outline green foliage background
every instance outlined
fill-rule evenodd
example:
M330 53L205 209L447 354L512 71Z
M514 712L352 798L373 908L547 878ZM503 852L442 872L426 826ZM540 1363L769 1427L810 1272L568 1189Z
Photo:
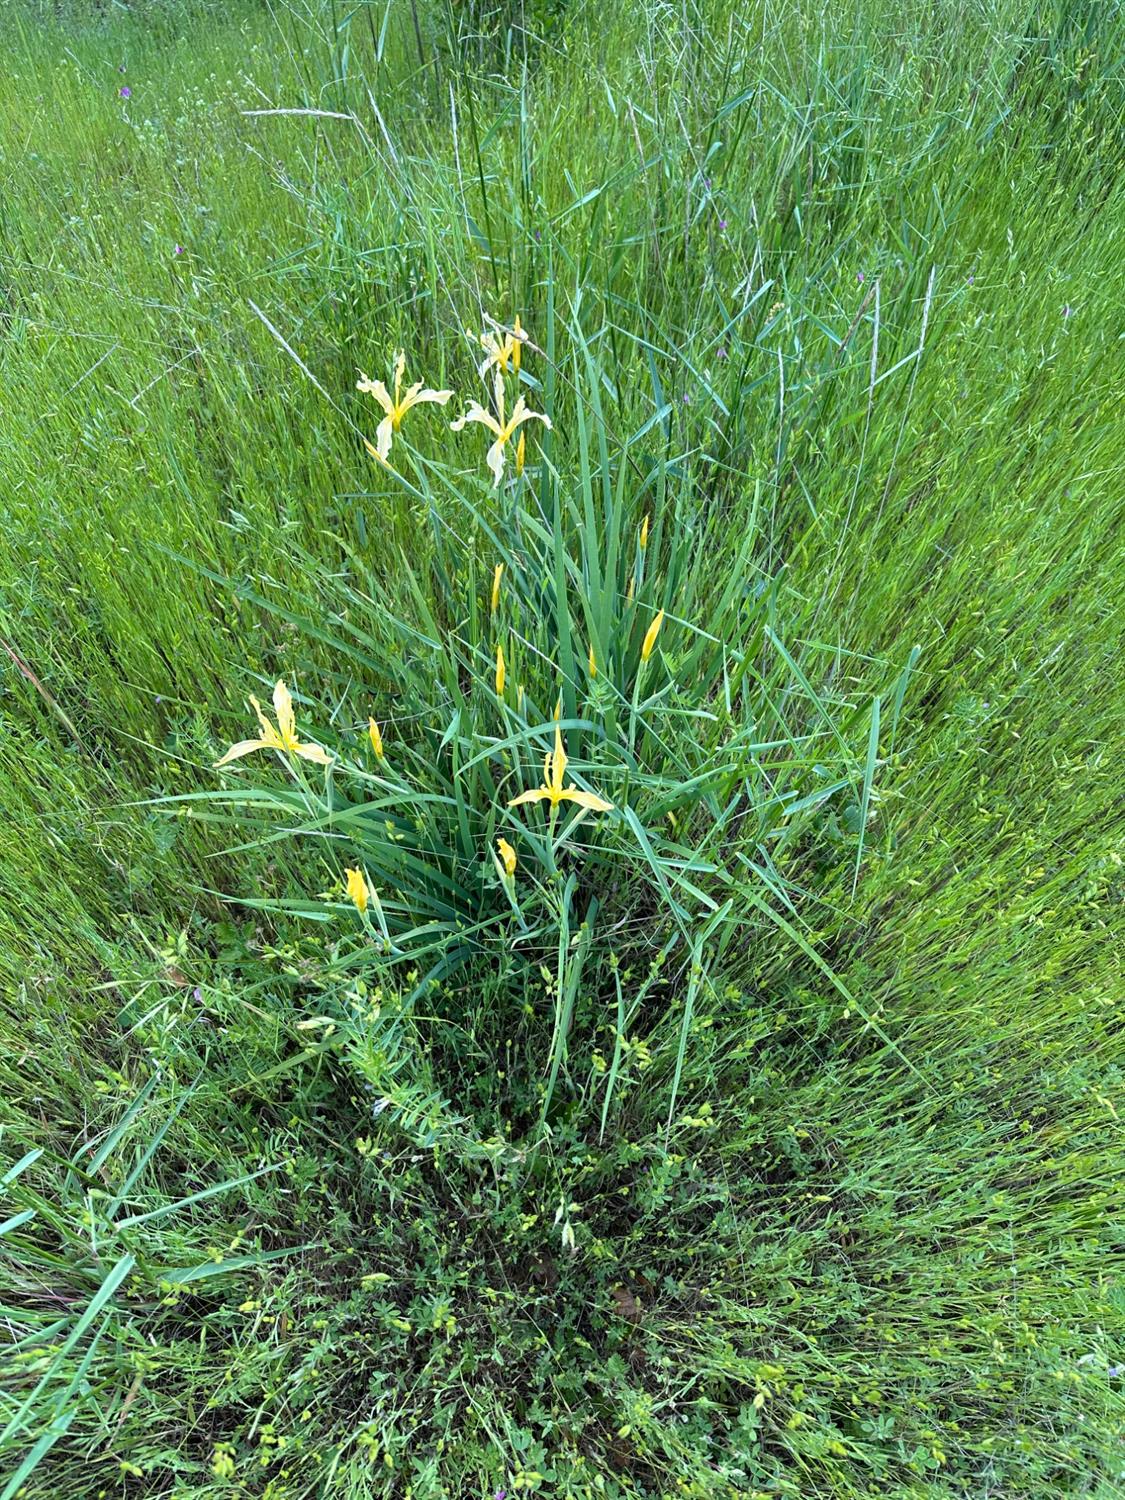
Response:
M1100 1496L1122 1491L1121 806L1122 334L1124 16L1115 0L656 4L88 4L12 4L0 20L0 976L2 980L0 1497L177 1496ZM378 415L353 386L406 347L411 374L481 399L466 330L522 315L527 396L555 425L518 486L487 491L479 439L424 411L403 425L399 483L365 455ZM618 805L550 847L540 811L519 816L518 923L489 854L509 794L536 783L557 694L574 774ZM303 792L267 761L224 778L210 768L278 675L297 690L299 722L356 772ZM390 963L342 898L343 866L363 859L378 886L400 837L426 870L384 882L399 954ZM460 893L448 929L405 938L445 871ZM657 607L668 611L649 677L637 678L638 638ZM385 725L386 773L363 746L368 713ZM510 661L504 705L491 677L498 630ZM501 615L488 612L493 564L507 560Z

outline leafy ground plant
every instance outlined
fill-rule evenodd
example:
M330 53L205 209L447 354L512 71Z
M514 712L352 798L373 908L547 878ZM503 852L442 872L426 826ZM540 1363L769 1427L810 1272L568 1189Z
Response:
M261 734L234 744L217 765L239 762L236 787L187 799L196 817L235 817L243 835L305 840L322 881L357 908L362 941L340 960L341 969L398 993L397 1025L442 984L450 1026L461 1029L469 994L489 975L499 1032L529 1016L542 1026L537 1129L549 1127L560 1081L607 1125L625 1051L641 1014L647 1031L667 994L681 1014L668 1121L670 1129L698 987L729 950L771 923L817 963L792 895L811 832L834 804L855 811L854 862L861 863L880 729L880 701L858 704L833 687L824 662L802 669L778 634L778 615L793 616L777 582L761 572L754 514L732 548L729 511L706 503L687 471L634 441L613 441L595 393L607 378L580 333L572 340L577 472L569 472L567 449L553 442L528 466L522 442L507 480L502 460L527 403L505 387L522 379L518 317L512 331L482 337L492 404L469 409L494 434L489 490L432 458L399 480L420 521L415 543L390 566L393 589L371 576L350 550L331 590L334 701L301 705L318 743L298 737L291 689L280 679L273 690L275 722L251 699ZM338 1016L373 1090L398 1109L389 1063L348 1015ZM642 935L660 983L621 984L620 962ZM397 357L394 397L383 386L384 436L371 453L387 468L404 361ZM596 1027L600 1051L576 1020L583 995L617 996ZM312 601L290 596L285 619L324 638ZM253 778L246 757L279 757L285 777ZM890 693L892 747L913 656ZM332 903L258 904L325 920ZM863 1008L821 959L819 968L856 1009ZM449 1033L431 1042L444 1052L454 1045ZM368 679L370 698L350 685ZM818 692L805 671L828 682Z

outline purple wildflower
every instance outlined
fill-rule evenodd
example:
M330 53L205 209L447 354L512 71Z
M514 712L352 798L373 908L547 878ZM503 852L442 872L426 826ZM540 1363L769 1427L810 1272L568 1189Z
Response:
M1062 313L1064 320L1068 319L1072 314L1072 310L1069 304L1065 304Z
M534 232L534 238L538 244L541 240L541 232L537 227Z
M684 404L690 404L690 398L689 394L685 392L682 398Z
M861 270L857 272L857 283L863 284L865 280L865 273Z
M180 256L184 254L184 247L179 244L175 244L173 252L175 256Z
M197 1004L203 1003L203 997L201 987L197 985L193 991L193 997Z
M728 357L726 346L719 346L716 352L716 358L721 361L725 361Z
M973 285L976 278L972 275L969 275L968 280L968 285Z
M727 227L727 220L724 218L720 218L718 224L720 232L724 232Z
M131 97L131 88L127 85L123 85L119 90L119 96L122 98L127 99Z

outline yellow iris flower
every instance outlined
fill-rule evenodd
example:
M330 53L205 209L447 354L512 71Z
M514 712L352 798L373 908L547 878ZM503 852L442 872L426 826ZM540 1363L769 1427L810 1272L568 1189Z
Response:
M563 783L568 762L563 745L561 731L556 724L554 751L546 755L544 765L544 781L541 787L521 794L509 801L509 808L546 799L550 802L552 814L561 802L568 801L593 812L604 812L613 810L613 804L591 793L582 791L572 786L565 787Z
M469 410L451 424L451 430L460 431L470 422L480 423L493 433L496 440L488 450L486 462L494 477L493 487L499 487L505 465L505 450L517 429L525 422L532 419L542 422L547 429L551 429L552 423L546 415L535 413L528 409L522 395L517 400L510 417L505 420L505 405L503 376L498 368L495 378L495 400L497 415L495 416L475 401L470 402Z
M517 865L517 858L515 850L506 838L499 836L496 840L497 845L505 873L508 877L514 876Z
M495 366L506 374L510 364L516 373L520 371L522 345L525 340L525 336L518 314L514 322L514 328L512 333L505 332L501 339L489 331L481 335L481 346L486 352L486 357L479 368L479 377L484 378L491 367Z
M640 532L639 541L640 548L643 552L647 548L649 533L649 516L647 513L644 517Z
M364 440L366 448L373 456L386 463L391 449L393 434L399 431L403 419L407 412L418 404L429 403L444 406L454 394L452 390L439 391L425 388L421 382L411 385L403 395L401 388L405 365L405 353L401 349L396 356L394 368L394 394L392 398L381 380L372 380L361 374L356 390L373 395L386 414L377 429L375 446Z
M495 674L495 684L497 696L503 697L506 678L506 666L502 647L499 643L497 647Z
M346 893L353 902L358 912L362 914L366 911L369 899L368 885L365 876L361 870L356 868L349 868L345 870L346 882Z
M664 617L664 612L662 608L654 618L648 629L642 643L641 654L641 662L647 662L652 654Z
M381 762L384 758L384 744L379 726L373 717L369 717L369 726L368 730L370 742L376 756Z
M500 596L501 582L505 564L501 562L495 566L493 577L490 606L490 612L494 614L498 608Z
M249 700L261 725L261 737L236 742L215 765L221 766L259 750L269 749L296 756L321 765L328 765L333 758L319 746L301 742L296 733L294 708L291 695L284 681L278 679L273 692L273 704L277 720L276 727L264 714L257 699L251 695Z

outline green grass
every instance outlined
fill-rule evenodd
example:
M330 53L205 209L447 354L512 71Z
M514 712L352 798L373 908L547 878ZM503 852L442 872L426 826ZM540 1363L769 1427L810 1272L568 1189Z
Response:
M0 19L0 1068L0 1496L587 1497L1114 1496L1125 1486L1122 1081L1122 336L1117 267L1125 247L1125 17L1115 0L638 5L455 3L98 6L16 3ZM482 428L447 429L482 386L472 333L522 316L522 392L553 430L528 424L528 468L491 490ZM298 730L336 756L332 772L263 755L214 770L279 676L295 689ZM363 450L381 414L356 373L385 379L401 346L409 375L458 394L408 415L384 471ZM573 783L615 804L598 815L507 804L539 783L557 708ZM362 867L379 896L361 921L344 894L344 868ZM511 881L492 854L502 834L518 851Z

